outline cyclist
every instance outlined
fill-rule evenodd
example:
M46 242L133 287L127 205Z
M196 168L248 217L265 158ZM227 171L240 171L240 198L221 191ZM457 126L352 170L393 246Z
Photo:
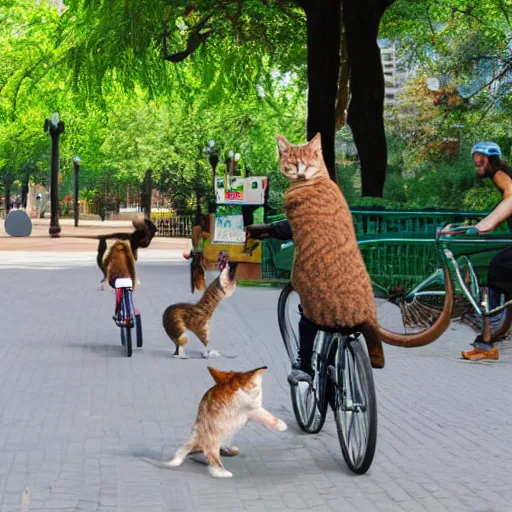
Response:
M479 142L473 146L471 154L478 178L490 178L502 194L502 200L490 214L474 226L481 233L487 233L493 230L502 222L508 220L512 217L512 167L502 160L501 148L494 142ZM487 283L490 289L490 298L497 297L501 294L512 295L512 246L497 254L491 261L488 268L488 276ZM484 343L482 335L478 335L473 344L475 349L462 352L462 358L469 360L499 360L499 351L493 340L488 344Z
M299 340L300 345L297 360L292 365L292 375L296 374L298 370L313 376L313 372L311 364L315 339L318 329L314 324L306 319L302 314L299 323ZM274 238L280 240L293 240L293 235L291 227L287 220L282 220L271 224L246 226L246 232L251 238L263 240L269 238Z

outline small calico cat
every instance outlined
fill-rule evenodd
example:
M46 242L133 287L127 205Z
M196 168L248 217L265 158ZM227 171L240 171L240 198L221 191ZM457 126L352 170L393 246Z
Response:
M173 459L167 463L165 467L179 467L190 453L203 453L209 464L208 468L211 475L218 478L232 477L232 473L224 469L220 455L231 456L238 455L239 451L237 447L227 444L236 433L250 420L258 422L273 430L284 431L288 428L283 421L275 417L262 407L262 373L268 367L262 367L246 372L226 372L207 367L216 383L205 394L200 403L196 420L194 424L190 438L176 453Z
M193 332L205 346L204 358L221 356L218 352L209 348L210 320L215 309L221 300L232 295L236 287L236 263L228 263L225 257L220 252L219 263L221 273L207 288L198 303L194 304L186 303L180 303L169 306L163 313L163 326L166 332L177 347L173 357L186 358L184 347L188 340L185 333L187 329Z
M191 259L191 264L190 268L191 276L191 290L192 294L196 290L200 291L206 289L205 270L203 263L202 253L192 250L187 253L183 253L184 259Z
M365 336L373 368L384 367L384 357L371 281L358 246L351 213L338 185L331 180L323 158L320 133L311 140L302 146L292 146L283 136L277 136L281 172L291 183L284 197L284 211L292 228L295 250L291 281L300 298L305 317L317 325L329 328L359 330Z

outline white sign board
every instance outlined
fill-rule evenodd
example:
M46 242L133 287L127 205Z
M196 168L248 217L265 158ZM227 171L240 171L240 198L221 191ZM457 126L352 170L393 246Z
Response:
M236 176L230 177L223 177L217 176L215 182L215 187L216 203L219 205L225 205L229 204L238 205L263 205L265 200L265 191L268 184L268 178L260 176L250 177L245 178ZM225 183L227 179L230 183Z
M246 235L242 215L227 215L225 216L215 216L215 222L214 235L213 239L214 243L244 243Z

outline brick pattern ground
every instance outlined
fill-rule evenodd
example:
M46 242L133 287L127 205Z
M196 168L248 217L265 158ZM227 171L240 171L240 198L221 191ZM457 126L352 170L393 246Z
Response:
M511 463L512 348L507 340L501 346L502 359L497 363L464 363L458 356L475 334L468 327L457 324L431 346L408 350L386 346L387 368L375 372L379 407L378 451L369 474L357 477L350 473L343 462L332 415L319 435L303 435L294 422L286 379L289 365L278 332L276 310L279 289L240 288L220 306L212 321L212 346L228 357L212 360L199 359L200 344L193 338L187 347L191 360L172 360L172 346L161 326L162 311L171 303L199 298L190 294L187 262L147 262L138 265L142 284L133 297L143 316L145 345L129 359L122 356L118 330L112 321L113 292L98 292L100 274L94 266L41 270L1 268L3 342L0 346L0 511L19 512L23 488L31 489L30 512L59 511L133 512L310 510L323 511L508 511L512 509ZM158 469L141 460L141 456L167 460L188 436L200 398L213 382L205 367L210 364L221 369L243 370L264 365L270 367L264 376L264 406L290 425L286 433L274 433L257 424L248 424L235 439L242 454L223 461L235 478L220 481L209 477L205 467L190 460L177 470Z

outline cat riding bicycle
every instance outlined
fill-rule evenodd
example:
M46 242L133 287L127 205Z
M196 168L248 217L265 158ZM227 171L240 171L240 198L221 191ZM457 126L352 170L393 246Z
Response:
M247 228L248 247L254 239L265 239L272 235L283 240L293 238L295 247L291 284L283 289L280 299L279 320L282 336L292 363L292 370L288 378L290 385L293 409L299 426L307 433L319 432L325 420L328 400L334 413L344 458L351 470L361 474L369 469L375 452L377 425L376 399L371 366L381 369L384 365L384 356L376 318L376 311L370 279L358 248L349 208L339 188L330 178L323 159L319 133L307 145L293 146L283 137L277 136L281 172L291 183L284 197L284 210L288 220L268 227L251 226ZM293 290L298 293L300 300L299 347L292 348L283 317L282 305ZM361 344L362 338L366 343L368 355Z

